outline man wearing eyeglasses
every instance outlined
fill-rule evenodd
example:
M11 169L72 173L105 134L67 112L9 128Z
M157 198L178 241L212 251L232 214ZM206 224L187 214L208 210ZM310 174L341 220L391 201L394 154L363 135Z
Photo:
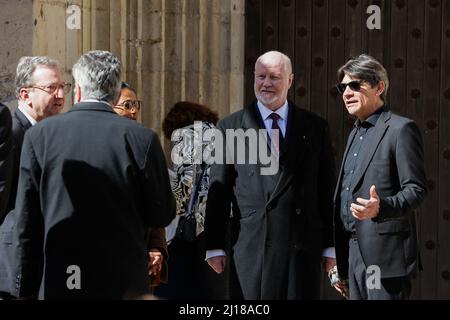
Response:
M356 117L355 125L349 136L342 163L334 198L335 224L335 239L338 277L343 280L334 282L336 290L344 294L348 281L349 299L388 300L407 299L411 291L411 277L418 267L418 253L414 210L423 202L426 192L423 145L420 131L414 121L392 113L387 104L387 94L389 83L387 73L383 66L371 56L364 54L351 59L339 69L337 89L341 94L348 113Z
M18 107L12 115L12 148L9 156L12 168L10 173L13 177L8 190L9 195L7 199L1 199L7 203L5 220L0 219L0 297L6 299L10 298L11 286L13 279L11 279L12 271L13 255L12 236L14 228L16 213L14 212L19 173L19 167L22 144L24 137L25 131L38 122L48 117L58 114L63 108L65 100L64 94L70 89L69 85L64 83L62 77L58 62L47 57L43 56L34 56L30 57L23 57L19 60L16 72L15 84L16 86L16 95L18 99Z

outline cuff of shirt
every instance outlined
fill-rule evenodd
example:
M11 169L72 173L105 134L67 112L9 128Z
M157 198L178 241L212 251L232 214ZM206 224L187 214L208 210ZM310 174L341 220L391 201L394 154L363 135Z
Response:
M332 258L336 258L335 249L334 247L329 247L324 249L322 255L323 257Z
M210 258L218 256L226 256L226 254L224 250L220 249L217 249L213 250L207 250L206 252L206 256L205 261L209 259Z

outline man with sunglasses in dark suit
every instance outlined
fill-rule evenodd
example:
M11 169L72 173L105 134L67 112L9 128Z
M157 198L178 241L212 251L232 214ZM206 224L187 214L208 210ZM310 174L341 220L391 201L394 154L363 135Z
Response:
M1 199L1 206L6 205L5 216L0 215L0 297L6 299L10 298L11 286L13 282L12 275L14 250L12 239L16 217L15 206L17 191L21 150L25 132L35 124L44 119L57 114L63 109L65 100L64 94L69 92L70 86L64 83L58 62L44 56L34 56L32 57L22 57L19 61L17 66L15 82L18 107L12 115L12 144L9 156L11 181L7 190L8 195Z
M349 299L388 300L407 299L411 291L411 277L418 267L418 251L414 211L424 200L426 193L423 144L420 131L414 121L392 113L386 103L386 99L389 82L386 70L374 57L364 55L351 59L339 69L337 87L342 96L347 111L356 118L354 129L350 133L345 151L334 197L335 238L338 278L348 280ZM337 281L334 286L339 292L345 293L347 281Z

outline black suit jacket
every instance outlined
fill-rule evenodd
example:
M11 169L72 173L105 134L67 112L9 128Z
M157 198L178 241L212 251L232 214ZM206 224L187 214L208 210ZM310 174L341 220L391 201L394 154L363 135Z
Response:
M211 168L206 217L206 227L207 249L226 249L226 226L232 207L232 258L244 299L287 299L318 298L320 269L319 260L323 249L332 246L332 196L335 184L335 174L328 125L322 118L289 103L289 108L285 148L282 152L280 173L277 177L260 175L260 164L213 164ZM257 107L255 102L248 107L229 116L219 122L218 127L223 132L227 129L265 129ZM268 192L267 188L275 183L274 192ZM247 155L250 147L246 140L245 149Z
M26 133L23 146L18 193L16 204L16 230L13 243L17 246L16 254L17 274L15 294L19 296L35 295L40 286L39 297L47 299L107 299L120 299L147 292L148 286L147 259L145 236L148 226L165 227L175 216L175 205L170 186L165 159L158 137L154 132L129 119L117 115L110 106L99 102L78 103L68 113L43 120ZM79 279L81 289L71 289ZM74 273L73 265L80 270L79 274Z
M12 140L11 136L12 124L11 115L9 110L7 107L0 103L0 225L2 224L6 210L7 202L9 196L11 179L11 159L10 159Z
M361 221L357 220L355 226L362 257L367 267L371 265L379 266L382 278L398 277L410 274L416 269L418 253L414 209L422 203L426 194L426 181L425 177L423 144L420 132L416 124L411 120L397 115L385 108L378 120L370 141L366 141L367 147L359 169L355 173L351 189L354 203L359 196L368 200L370 187L375 184L380 200L380 209L377 218ZM336 190L334 195L335 213L336 251L339 274L346 279L348 271L348 246L349 234L343 230L339 209L340 203L341 182L343 166L350 145L356 134L355 128L349 136Z
M14 290L12 286L13 280L14 254L14 249L12 244L15 221L15 203L17 192L17 188L19 176L19 168L21 151L24 135L27 129L31 128L31 123L19 109L16 109L12 116L12 125L11 148L8 159L9 163L9 185L4 198L6 206L4 218L0 219L0 267L0 291L10 293Z

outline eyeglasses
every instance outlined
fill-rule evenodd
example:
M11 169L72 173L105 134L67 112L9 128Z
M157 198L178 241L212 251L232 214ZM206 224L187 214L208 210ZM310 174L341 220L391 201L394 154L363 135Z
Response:
M117 108L128 110L135 109L138 111L140 110L141 106L141 101L139 100L127 100L119 104L114 107Z
M69 83L63 83L59 85L41 86L33 86L29 88L39 89L51 95L56 94L59 89L63 90L64 94L68 94L69 93L71 88L71 84Z
M353 91L359 92L361 88L361 84L365 81L359 80L354 80L347 83L340 83L336 84L336 87L339 93L342 94L345 92L347 85Z

